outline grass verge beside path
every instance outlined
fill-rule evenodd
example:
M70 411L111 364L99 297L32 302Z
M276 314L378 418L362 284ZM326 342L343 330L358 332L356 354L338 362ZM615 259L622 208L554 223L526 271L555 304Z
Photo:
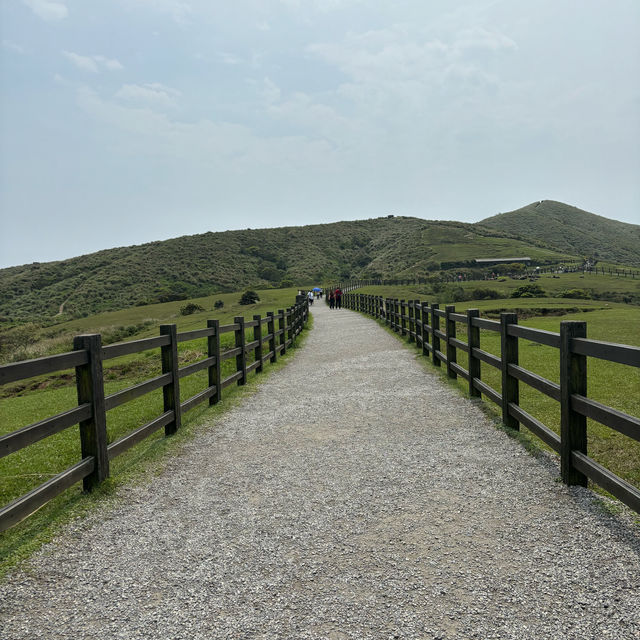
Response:
M111 477L90 494L82 491L81 484L76 485L45 505L37 512L0 536L0 580L13 567L27 558L56 535L66 523L82 518L96 508L104 508L115 495L116 489L130 483L144 483L163 470L169 457L177 455L185 443L206 429L215 427L216 420L239 403L247 400L271 374L286 365L304 343L314 322L310 314L307 330L298 337L294 348L289 348L285 356L280 356L275 364L265 364L263 374L249 374L246 385L240 387L233 385L224 390L221 402L210 407L205 402L183 416L182 427L175 435L166 438L162 429L111 462ZM3 484L1 505L29 490L24 484L36 486L80 458L77 430L72 428L27 448L23 452L43 445L37 454L28 456L22 461L16 458L21 452L0 459L0 478ZM114 417L120 428L110 430L110 441L129 430L161 412L162 397L161 392L158 396L137 407L127 416ZM53 415L51 393L76 392L73 388L51 390L46 399L48 415ZM188 388L181 389L182 400L207 385L201 381L196 391ZM11 415L14 421L25 417L29 411L24 408ZM36 395L35 404L44 403L44 392ZM67 442L55 438L66 434ZM124 414L131 403L120 408ZM122 386L130 386L133 382L129 379ZM3 414L7 415L6 399ZM153 405L159 403L160 411Z
M562 321L587 321L587 337L598 340L640 346L640 306L569 299L552 300L546 299L515 299L472 301L456 304L456 311L463 312L470 308L479 308L483 317L496 317L502 309L524 311L525 318L519 321L524 326L558 332ZM592 358L588 358L588 397L633 416L640 416L640 369ZM587 420L588 455L636 487L640 487L640 442L592 420ZM522 339L519 342L519 365L559 384L559 350ZM560 403L520 382L520 406L555 432L560 434ZM480 340L482 349L500 357L500 339L498 333L482 330ZM501 373L489 364L481 363L482 380L499 392L501 385ZM434 370L439 370L445 380L449 381L466 396L468 391L468 383L460 377L453 382L447 377L445 367L429 366ZM529 442L532 447L548 448L522 425L519 438ZM488 400L482 404L489 414L500 420L501 413L497 405ZM457 353L458 364L468 370L468 355L458 348ZM405 290L378 294L396 298L406 294L406 299L417 299L418 295L407 295ZM467 343L466 328L457 323L458 338ZM377 286L361 290L373 294ZM592 485L597 492L607 494L604 490ZM547 310L544 315L536 315L542 308ZM577 311L569 313L565 311L574 307ZM558 316L553 314L554 302Z

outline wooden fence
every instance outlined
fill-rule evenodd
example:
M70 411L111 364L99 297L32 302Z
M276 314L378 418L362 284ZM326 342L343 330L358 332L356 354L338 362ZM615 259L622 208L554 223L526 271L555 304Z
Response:
M71 352L0 366L0 385L74 368L79 406L0 437L0 458L78 424L81 449L81 460L31 491L0 509L0 531L4 531L31 514L51 499L82 480L84 489L88 491L109 477L109 462L164 426L166 436L180 429L182 415L206 400L212 405L220 401L224 389L233 384L244 385L250 372L261 372L265 363L274 362L292 345L305 326L308 316L308 303L305 296L298 296L294 306L276 313L268 312L265 318L255 314L250 322L238 315L230 325L220 325L218 320L208 320L207 328L178 333L175 324L159 326L161 336L103 346L99 334L76 336ZM163 374L112 394L106 396L103 375L103 361L141 352L159 348ZM107 411L161 388L163 392L164 413L113 442L107 443ZM208 350L207 358L180 368L178 367L177 343L207 338ZM180 380L204 369L208 369L208 386L184 402L180 402ZM234 374L222 379L221 362L233 358L236 362ZM232 332L235 337L234 349L221 351L221 335ZM253 355L253 363L247 364L247 354ZM252 333L247 341L247 329Z
M501 407L503 424L518 430L521 423L560 455L562 481L568 484L586 486L589 478L640 514L640 490L625 481L587 456L587 417L640 442L640 419L616 410L587 397L587 358L591 357L640 368L640 348L631 346L586 339L586 322L562 321L560 333L519 326L516 313L502 313L499 321L480 318L478 309L469 309L466 314L456 313L453 304L440 309L438 304L412 300L408 301L348 292L343 299L343 307L364 313L383 321L394 331L416 344L435 366L445 365L449 378L463 377L468 383L468 394L473 397L484 396ZM559 349L560 372L558 384L520 366L518 360L518 339L522 339ZM519 386L521 382L559 402L561 418L560 436L519 406ZM500 335L501 353L498 357L481 348L481 330L496 332ZM481 361L501 371L500 390L494 389L481 379ZM468 370L457 364L457 350L465 352L468 357ZM465 343L457 334L458 324L463 325L467 339Z

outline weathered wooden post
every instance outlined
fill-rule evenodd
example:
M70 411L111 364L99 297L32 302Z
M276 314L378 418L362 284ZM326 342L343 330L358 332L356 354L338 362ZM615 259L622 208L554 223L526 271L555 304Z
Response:
M217 404L221 399L222 388L221 384L222 380L221 373L221 351L220 344L219 319L207 320L207 327L214 329L214 334L209 336L207 340L208 344L208 357L215 357L215 361L212 365L208 367L208 378L210 387L216 386L216 393L209 398L209 405Z
M235 332L235 347L240 349L240 351L236 356L236 371L241 372L241 376L237 381L237 386L242 386L246 384L247 375L246 364L246 352L245 348L246 344L245 327L245 320L243 316L236 316L233 323L239 325Z
M561 407L561 474L563 482L569 485L587 486L587 477L573 466L572 451L587 454L587 436L586 417L573 410L571 403L571 396L575 394L587 397L587 356L577 354L572 351L572 339L577 338L586 338L586 322L562 321L560 329L560 385Z
M78 404L90 404L92 412L91 417L79 423L81 450L81 458L94 457L94 468L92 473L83 478L83 487L85 491L90 491L109 476L109 460L107 446L106 413L104 394L104 386L102 360L101 334L86 334L74 337L73 344L73 350L86 350L88 357L87 364L77 366L75 370Z
M440 329L440 319L436 312L439 310L439 303L431 303L431 317L432 359L432 363L436 366L441 366L441 362L437 354L440 349L440 337L436 334Z
M474 379L481 379L481 361L473 353L473 348L480 348L480 331L479 327L473 325L473 319L479 317L479 309L467 309L467 340L469 349L468 356L469 384L469 395L472 397L481 397L481 393L474 385Z
M275 331L276 332L275 324L274 319L274 313L271 311L267 312L268 319L267 328L269 335L269 350L271 353L271 357L270 362L274 364L277 360L276 339Z
M401 336L405 336L407 332L406 313L406 307L405 300L400 300L400 316Z
M174 411L174 420L169 423L165 426L165 435L172 435L181 427L181 405L180 400L179 367L177 351L177 328L175 324L160 325L160 334L169 337L169 344L161 347L162 373L172 373L172 381L163 387L164 412Z
M501 342L501 362L502 384L502 420L505 425L516 430L519 430L519 421L509 414L509 403L519 405L519 383L518 379L509 374L508 368L509 364L518 364L518 338L513 336L508 336L508 326L511 324L517 324L517 315L514 313L503 312L500 316L501 328L500 332Z
M427 357L429 353L428 343L429 345L429 306L427 301L422 301L421 304L422 335L422 354Z
M293 346L293 327L292 316L293 312L292 308L288 308L287 311L287 316L288 336L288 340L287 340L290 344L290 346Z
M263 371L262 356L263 346L262 335L262 320L260 314L255 314L257 315L253 315L253 321L257 323L255 327L254 326L253 337L254 341L258 341L258 343L254 350L254 361L259 362L259 364L255 370L257 374Z
M408 300L408 342L414 342L415 338L415 300Z
M450 315L455 312L455 305L445 305L445 327L446 345L447 367L447 376L452 379L457 379L457 374L452 367L452 364L457 362L457 351L455 345L451 344L451 338L456 338L456 324L455 320L451 319Z
M285 317L285 313L284 309L279 309L278 312L279 319L278 320L278 329L280 333L280 339L281 355L285 355L286 351L286 338Z

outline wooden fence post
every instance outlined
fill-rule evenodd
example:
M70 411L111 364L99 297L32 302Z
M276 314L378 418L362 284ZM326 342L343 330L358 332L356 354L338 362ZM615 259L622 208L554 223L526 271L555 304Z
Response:
M254 328L253 337L254 341L258 340L258 344L254 350L254 361L259 361L260 364L255 369L256 373L259 373L263 371L262 356L263 347L262 332L262 323L260 314L255 314L257 315L253 315L253 319L257 324Z
M79 423L81 450L81 458L93 456L95 461L93 472L83 479L83 487L85 491L90 491L109 476L109 460L107 448L106 411L105 407L101 334L86 334L74 337L73 344L73 350L85 350L88 355L88 364L76 366L76 381L78 404L90 403L92 410L91 417Z
M161 347L162 373L172 373L172 381L168 384L163 386L163 393L164 411L174 411L174 420L165 426L165 435L169 436L175 433L181 427L181 407L180 398L179 367L177 351L177 328L175 324L159 326L160 334L168 336L170 341L169 345Z
M400 300L400 322L401 336L405 336L407 332L406 327L407 327L406 318L406 307L405 300Z
M274 364L277 360L276 341L274 315L272 311L267 312L268 318L267 329L270 336L269 341L269 350L271 353L271 357L270 362Z
M481 379L481 361L473 355L473 348L480 348L480 331L479 327L473 326L473 318L479 318L479 309L467 309L467 341L469 350L468 355L469 387L469 395L472 397L481 397L481 392L473 385L474 379Z
M279 331L281 331L280 337L281 355L285 356L286 352L286 318L284 309L279 309L278 312L279 317L278 321Z
M413 342L415 334L415 300L408 300L408 342Z
M456 337L456 322L450 318L450 314L455 312L455 305L447 305L445 308L445 325L446 345L447 367L447 376L452 379L457 379L457 374L453 369L451 365L457 362L457 351L455 345L450 344L450 339Z
M580 322L562 321L560 329L560 385L561 407L561 474L563 482L569 485L587 486L587 477L573 466L571 452L576 451L587 454L587 437L586 418L572 409L571 402L571 396L575 394L586 396L587 392L587 356L572 353L572 338L586 338L586 322Z
M518 338L513 336L509 336L507 332L508 325L513 324L517 324L517 314L509 312L503 312L500 316L501 327L500 331L501 343L501 363L502 385L502 420L505 425L516 430L519 430L519 421L509 414L509 403L519 405L519 380L508 373L508 364L518 365Z
M422 353L424 356L428 356L429 352L428 346L429 342L429 333L428 329L429 321L429 305L427 301L422 301L421 304L422 335Z
M435 332L440 330L440 319L436 312L439 308L439 303L432 303L431 307L432 347L432 363L436 366L441 366L441 362L436 353L436 351L440 351L440 339Z
M245 320L243 316L236 316L234 319L234 324L238 324L239 328L235 332L235 347L241 349L240 353L236 355L236 371L241 372L241 376L237 381L237 386L242 386L246 384L247 375L246 366L246 354L245 347L246 343L245 328Z
M287 331L288 341L290 342L290 346L293 347L293 310L290 306L287 310Z
M209 405L217 404L221 399L222 388L221 384L222 380L221 373L221 351L220 344L219 319L207 320L207 326L214 329L214 335L208 337L208 357L215 357L215 363L208 368L209 387L216 386L216 393L209 398Z

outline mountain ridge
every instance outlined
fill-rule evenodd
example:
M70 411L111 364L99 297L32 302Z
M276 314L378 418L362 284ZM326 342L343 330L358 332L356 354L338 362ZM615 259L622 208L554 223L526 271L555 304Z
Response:
M519 210L473 223L431 221L413 217L397 216L303 226L211 232L137 245L104 250L66 260L17 266L0 270L0 318L15 320L58 315L75 316L139 305L191 298L250 287L294 286L352 277L369 278L420 277L450 268L471 268L476 258L530 256L538 265L579 260L584 254L582 247L568 251L553 246L531 233L517 235L523 226L502 217ZM640 264L640 242L639 249L628 264ZM619 236L617 225L635 226L611 220ZM517 232L504 230L510 223Z

